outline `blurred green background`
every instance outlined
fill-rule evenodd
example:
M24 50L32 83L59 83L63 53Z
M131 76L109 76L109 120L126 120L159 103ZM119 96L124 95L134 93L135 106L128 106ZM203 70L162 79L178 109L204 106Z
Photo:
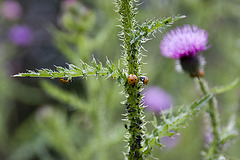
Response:
M126 130L122 121L125 106L119 103L124 100L124 96L119 93L124 89L111 79L89 77L87 80L76 77L70 84L62 84L57 80L29 78L10 78L14 74L27 71L25 69L48 68L54 69L54 65L66 66L66 63L78 64L80 58L90 64L92 56L104 63L107 57L115 63L121 56L121 49L117 34L120 30L117 19L118 17L113 0L49 0L1 1L0 38L0 142L0 160L98 160L124 160L123 152L126 152L124 137ZM179 106L183 104L189 104L200 95L193 80L187 74L180 74L175 71L175 62L160 55L159 45L163 35L171 29L184 24L195 24L209 33L209 43L211 47L203 54L207 62L205 69L205 77L209 82L210 87L229 83L239 76L240 70L240 31L240 0L145 0L139 7L137 18L140 24L147 19L165 17L180 14L188 17L178 21L161 33L157 33L153 39L145 44L146 53L142 61L147 63L142 69L149 79L148 86L158 86L170 94L174 100L174 105ZM200 115L192 120L187 128L183 129L174 146L163 150L153 149L154 156L160 159L171 160L196 160L201 159L201 153L204 149L204 116ZM233 113L237 114L237 124L240 129L240 90L238 85L235 89L218 96L221 122L223 126L227 124L229 118ZM234 159L240 159L240 139L228 146L225 153ZM152 113L146 110L146 120L152 120ZM15 26L21 26L18 31Z

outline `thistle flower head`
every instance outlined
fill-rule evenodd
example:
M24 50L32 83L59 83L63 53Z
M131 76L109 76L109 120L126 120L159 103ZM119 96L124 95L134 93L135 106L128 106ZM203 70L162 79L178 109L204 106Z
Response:
M207 45L208 41L208 35L206 31L202 29L201 29L194 25L193 26L187 25L182 26L184 27L177 27L176 29L172 30L164 36L162 41L160 45L161 53L163 56L175 59L180 59L183 57L195 56L197 53L205 50L209 48Z

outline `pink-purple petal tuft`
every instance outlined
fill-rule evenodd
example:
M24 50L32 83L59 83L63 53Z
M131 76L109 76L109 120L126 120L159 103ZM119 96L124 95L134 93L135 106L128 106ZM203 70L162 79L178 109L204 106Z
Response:
M199 52L207 50L209 47L207 46L208 40L208 34L205 30L201 29L194 25L192 27L189 25L185 25L182 27L177 27L176 29L172 30L165 35L160 45L161 54L166 57L172 58L175 59L179 59L185 56L194 56Z

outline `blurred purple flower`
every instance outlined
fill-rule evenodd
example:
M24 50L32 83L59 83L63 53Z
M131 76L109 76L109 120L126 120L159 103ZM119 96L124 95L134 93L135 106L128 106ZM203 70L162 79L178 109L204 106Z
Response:
M179 139L179 135L174 135L171 137L165 136L160 139L161 144L163 145L168 149L174 148L178 143Z
M165 110L170 108L173 103L172 97L166 92L160 88L158 87L154 87L154 86L152 87L148 87L144 92L144 96L143 101L145 106L146 104L147 108L146 109L159 113L161 110Z
M4 1L2 4L1 8L1 12L3 16L4 17L9 20L16 20L20 18L22 14L22 8L20 4L17 1L11 0L7 1Z
M204 134L204 142L207 147L209 147L213 140L214 136L212 132L212 129L209 129L205 131ZM227 143L226 141L225 144L221 145L220 146L224 149L226 149L229 145L228 141Z
M21 46L26 46L30 45L33 39L33 35L32 31L28 26L22 25L15 25L17 26L13 26L10 30L9 33L8 37L9 35L9 40L15 44Z
M64 6L65 4L67 8L68 7L75 5L73 4L76 4L77 1L75 0L65 0L64 2Z
M65 0L65 3L75 3L77 1L75 0Z
M210 144L213 140L213 135L211 131L209 130L207 130L204 135L204 141L206 145L210 145Z
M181 28L177 27L176 29L172 30L164 36L162 41L160 45L161 53L163 56L175 59L180 59L183 57L195 56L198 52L206 50L210 47L208 45L207 47L208 39L208 34L205 30L201 29L194 25L192 27L189 25L185 25Z

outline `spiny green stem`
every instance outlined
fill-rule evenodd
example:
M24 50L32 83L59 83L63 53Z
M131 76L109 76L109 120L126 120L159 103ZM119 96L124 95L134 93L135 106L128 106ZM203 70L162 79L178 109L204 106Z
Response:
M214 97L210 100L209 101L209 106L207 111L209 115L211 120L212 132L213 136L213 140L210 145L210 147L206 155L206 159L216 158L218 156L221 149L220 140L220 131L219 116L217 110L217 101L215 97ZM202 78L198 78L198 82L200 86L200 88L204 95L206 95L210 93L207 83Z
M127 100L127 109L126 107L127 113L127 118L130 124L129 125L128 129L129 133L128 140L129 151L128 156L129 160L142 160L142 150L141 152L142 146L142 142L144 133L143 128L144 127L143 122L142 111L142 107L140 106L141 96L138 91L139 91L139 89L133 86L131 86L128 88L128 92L129 96Z
M126 115L128 134L126 135L128 143L128 147L129 149L127 154L128 160L143 160L143 155L142 150L143 146L142 141L143 143L144 130L143 132L144 125L142 113L141 98L142 97L140 94L141 87L138 83L134 84L129 84L126 78L125 89L127 98L126 107L127 114ZM119 35L123 42L124 53L124 58L126 58L126 65L128 74L134 74L137 76L141 75L140 70L140 46L138 42L132 43L132 39L134 35L134 32L136 28L136 22L135 17L136 13L136 9L134 5L134 0L116 0L119 15L120 13L121 19L121 25L122 31Z

